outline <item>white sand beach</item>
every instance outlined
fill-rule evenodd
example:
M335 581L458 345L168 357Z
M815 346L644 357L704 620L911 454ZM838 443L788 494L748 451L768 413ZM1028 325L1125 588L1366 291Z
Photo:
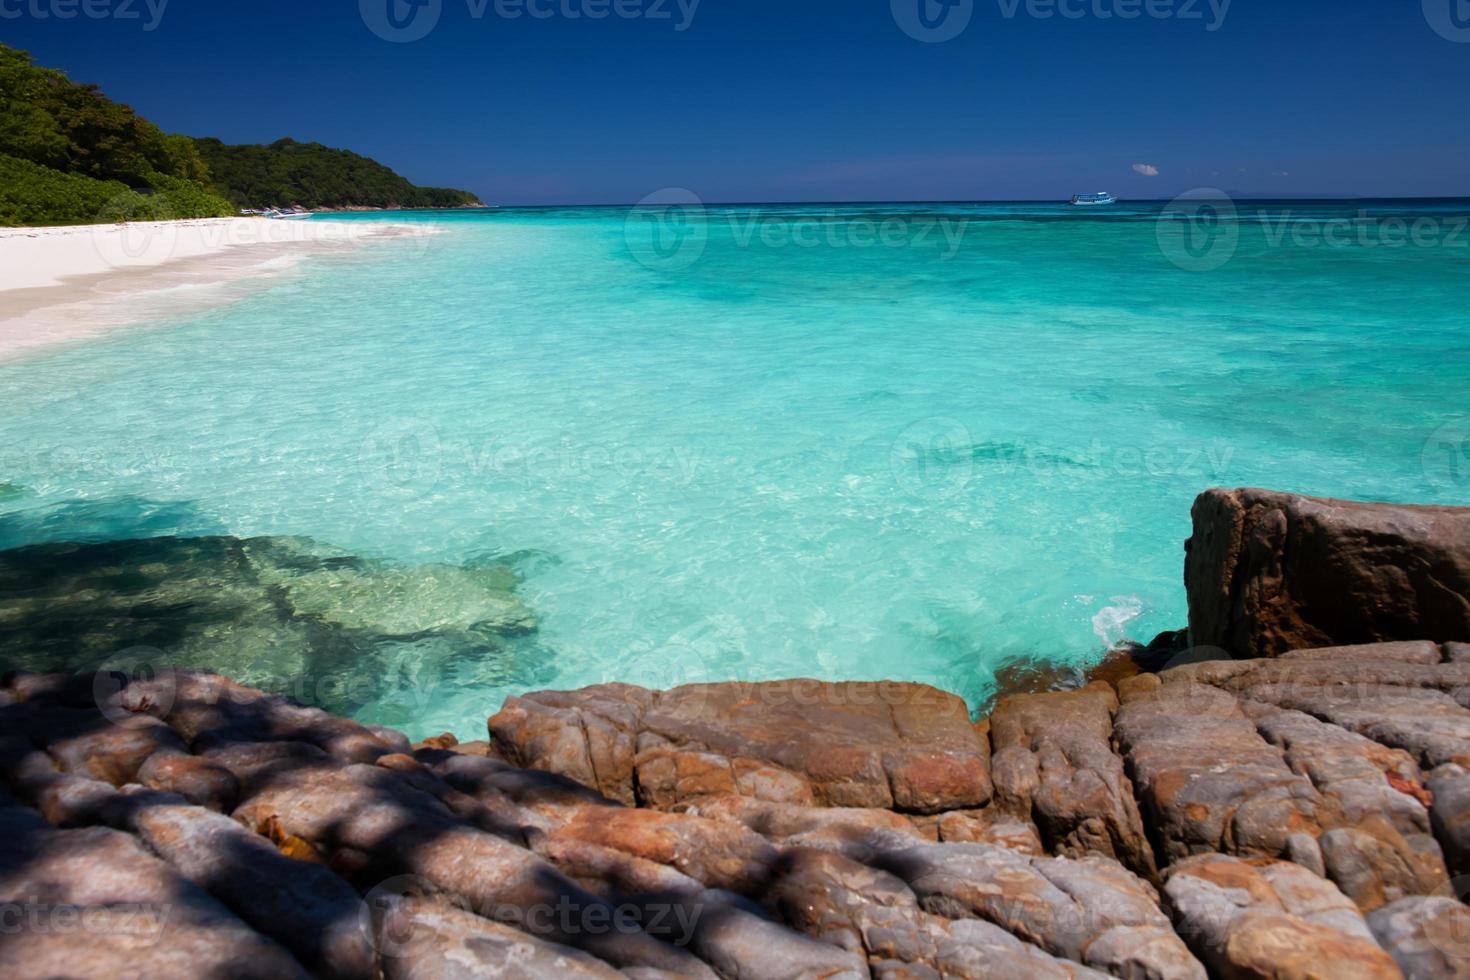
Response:
M245 217L40 228L0 228L0 361L50 345L77 341L126 324L221 303L248 292L262 278L286 273L305 257L349 249L374 240L428 237L435 229L425 224L320 220L284 221Z

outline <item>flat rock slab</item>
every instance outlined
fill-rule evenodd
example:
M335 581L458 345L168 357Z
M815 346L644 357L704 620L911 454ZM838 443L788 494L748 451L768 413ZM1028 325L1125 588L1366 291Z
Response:
M517 764L569 776L620 802L666 809L711 797L736 795L776 802L840 807L883 808L926 814L985 805L992 795L987 741L973 729L963 700L924 685L889 683L832 683L801 681L692 685L661 693L618 684L511 699L488 724L497 751Z

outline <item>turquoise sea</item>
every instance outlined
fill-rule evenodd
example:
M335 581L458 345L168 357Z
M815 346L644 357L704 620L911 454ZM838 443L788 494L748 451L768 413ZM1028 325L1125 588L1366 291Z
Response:
M422 736L446 730L483 738L484 720L509 694L617 680L662 687L690 681L792 677L923 680L983 702L999 667L1013 662L1088 664L1120 638L1146 639L1186 622L1181 553L1194 495L1213 485L1250 485L1354 498L1470 505L1470 202L1236 202L1233 207L1147 204L1083 211L1041 204L703 207L672 194L679 207L530 209L353 216L429 223L438 232L314 258L242 300L0 365L4 434L0 474L0 547L182 535L298 535L389 565L505 565L539 628L513 636L398 637L388 654L298 667L370 675L351 711Z

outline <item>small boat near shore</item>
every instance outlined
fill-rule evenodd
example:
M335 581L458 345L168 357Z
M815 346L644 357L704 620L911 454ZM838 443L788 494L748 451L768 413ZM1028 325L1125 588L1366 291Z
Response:
M1116 199L1109 193L1104 191L1093 194L1074 195L1070 202L1070 206L1084 207L1110 205L1116 203Z

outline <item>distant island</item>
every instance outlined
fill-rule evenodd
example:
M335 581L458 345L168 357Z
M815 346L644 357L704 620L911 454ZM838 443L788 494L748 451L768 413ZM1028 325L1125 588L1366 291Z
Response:
M269 145L229 146L217 139L168 134L126 105L108 99L97 86L73 82L62 72L35 65L29 53L0 44L0 226L55 225L233 216L243 209L298 207L312 210L477 207L477 195L463 190L418 187L384 165L349 151L284 138Z

